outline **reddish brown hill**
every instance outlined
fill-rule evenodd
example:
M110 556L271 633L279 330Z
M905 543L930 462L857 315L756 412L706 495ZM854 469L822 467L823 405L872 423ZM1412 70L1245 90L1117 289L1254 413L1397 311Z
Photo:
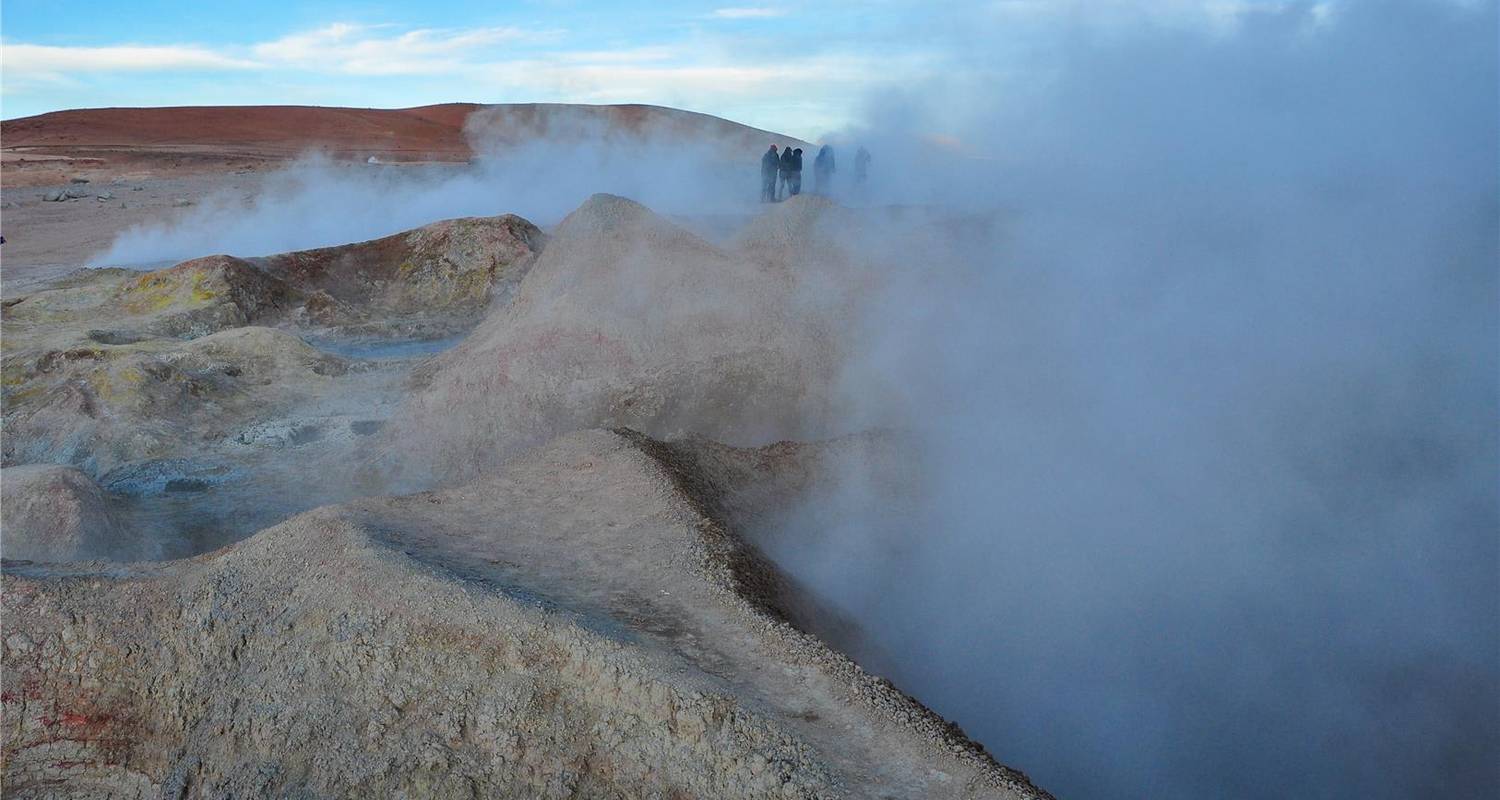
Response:
M536 136L600 130L645 134L661 132L758 143L771 141L804 142L709 115L650 105L501 104L454 103L402 109L365 109L307 106L217 106L83 109L61 111L0 122L0 143L6 150L38 152L101 149L212 151L268 156L296 154L316 148L342 155L381 154L408 160L465 160L472 154L464 130L474 111L483 111L478 120L501 141L517 141Z
M5 184L10 187L64 184L70 177L107 178L126 176L135 179L248 170L314 151L342 160L394 162L466 162L473 154L467 134L478 130L485 141L504 148L536 139L628 135L711 142L736 155L749 148L758 153L768 142L807 143L709 115L650 105L500 104L452 103L403 109L364 109L308 106L224 106L76 109L0 122L0 151L3 155Z
M465 160L470 153L463 136L463 122L478 105L472 104L446 104L406 109L363 109L296 106L226 106L82 109L54 112L0 123L0 136L6 149L169 148L219 149L260 155L295 154L314 147L340 152L362 151L432 157L442 160Z

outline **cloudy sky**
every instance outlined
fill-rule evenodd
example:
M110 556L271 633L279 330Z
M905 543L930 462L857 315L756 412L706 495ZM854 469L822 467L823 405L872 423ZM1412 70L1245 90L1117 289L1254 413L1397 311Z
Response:
M1045 45L1057 22L1190 27L1213 33L1231 29L1249 10L1293 4L1295 0L1013 0L932 4L898 1L791 3L726 0L718 3L672 0L630 5L598 0L474 0L293 2L289 0L132 0L4 0L0 58L0 113L6 119L77 107L271 103L395 107L454 101L646 102L692 109L810 138L853 122L868 97L894 87L918 85L957 73L1002 85L1024 71L1027 53ZM957 52L986 51L982 67ZM985 39L953 46L980 31Z

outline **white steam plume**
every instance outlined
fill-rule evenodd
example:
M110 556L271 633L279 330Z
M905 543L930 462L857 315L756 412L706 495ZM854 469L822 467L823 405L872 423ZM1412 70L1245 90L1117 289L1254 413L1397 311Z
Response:
M228 192L215 193L177 219L128 229L90 263L105 265L154 263L220 253L253 256L367 240L448 218L515 213L543 226L553 224L596 191L633 197L661 212L703 215L745 213L754 209L758 198L758 157L769 141L791 141L743 128L733 128L711 118L671 110L637 121L613 119L591 107L561 107L551 110L488 108L471 115L465 132L476 155L474 164L422 167L349 165L310 155L268 176L260 190L247 200Z
M898 682L1061 797L1492 796L1500 791L1497 454L1497 92L1495 3L1283 3L1245 12L1233 29L1202 33L1157 27L1099 32L1061 20L1028 73L1035 83L925 86L874 102L869 129L854 133L877 157L869 197L1000 211L1001 237L893 292L868 314L867 348L843 379L871 422L915 427L925 443L922 502L901 509L867 487L862 464L849 464L842 486L787 514L772 554L804 583L862 620ZM1002 75L985 50L964 47L1001 34L968 18L955 58Z

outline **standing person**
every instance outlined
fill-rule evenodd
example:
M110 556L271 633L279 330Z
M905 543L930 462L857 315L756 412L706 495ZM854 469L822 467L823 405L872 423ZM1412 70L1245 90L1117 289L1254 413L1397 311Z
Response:
M814 168L815 172L815 181L814 194L827 195L832 192L832 177L835 171L835 162L833 148L829 145L823 145L815 158Z
M871 159L871 155L865 147L861 145L858 149L855 159L855 175L856 183L863 185L868 178L868 170Z
M800 195L801 185L801 178L803 165L802 160L802 152L801 148L794 148L793 153L789 183L789 195Z
M779 173L781 184L784 189L783 196L789 196L791 192L791 178L793 155L793 149L789 147L783 147L779 161Z
M777 147L774 143L763 156L761 160L761 202L775 202L777 198L777 183L780 160Z

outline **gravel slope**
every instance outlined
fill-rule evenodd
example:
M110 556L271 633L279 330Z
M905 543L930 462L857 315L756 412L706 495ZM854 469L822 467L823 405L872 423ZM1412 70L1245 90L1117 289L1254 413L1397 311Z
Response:
M1047 798L912 700L779 619L775 608L797 600L733 534L708 515L663 448L631 432L584 431L532 451L492 478L453 491L359 501L303 514L230 548L194 559L149 566L12 566L5 575L5 786L13 796L217 797L222 796L832 797Z

